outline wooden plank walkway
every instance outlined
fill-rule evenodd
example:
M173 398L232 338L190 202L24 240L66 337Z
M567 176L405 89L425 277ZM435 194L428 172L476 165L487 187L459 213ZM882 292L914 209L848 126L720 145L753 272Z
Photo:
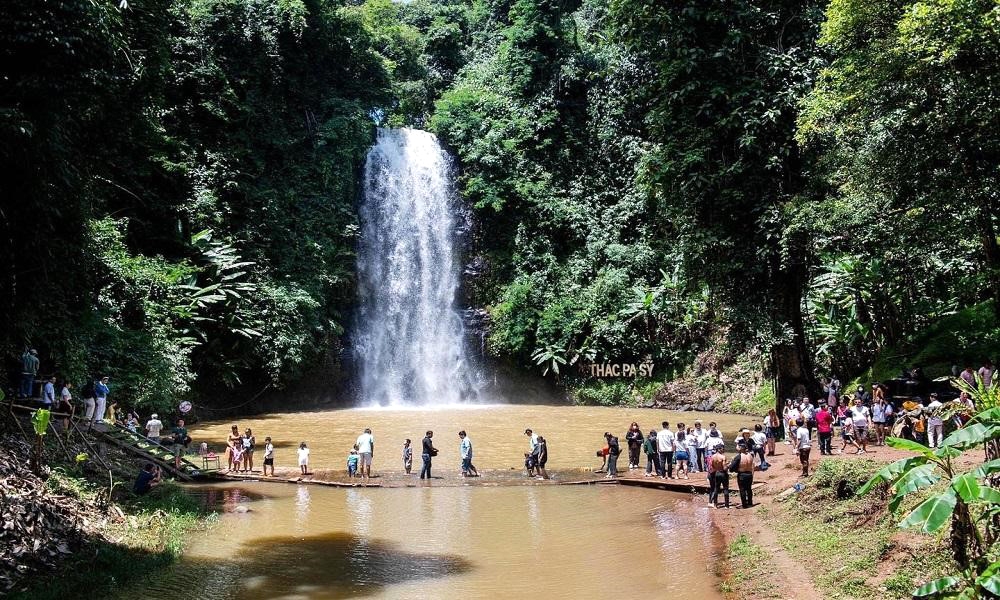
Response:
M615 481L621 485L658 489L686 493L709 493L709 488L707 478L703 476L699 476L697 481L693 479L689 480L661 480L657 478L634 479L630 478L620 478ZM738 492L738 488L736 484L735 478L731 474L730 481L730 492ZM757 488L765 484L760 481L755 481L752 488Z
M699 477L697 480L693 478L689 480L663 480L656 478L633 479L631 478L619 478L615 480L619 485L631 486L685 493L708 493L709 489L706 477Z

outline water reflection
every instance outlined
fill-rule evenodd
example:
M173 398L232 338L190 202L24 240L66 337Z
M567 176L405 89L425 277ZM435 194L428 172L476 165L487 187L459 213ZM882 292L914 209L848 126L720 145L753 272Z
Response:
M296 531L301 532L306 532L309 528L310 496L310 486L296 486L295 519Z
M265 494L255 491L250 491L241 487L199 486L188 489L189 495L205 508L222 512L245 512L248 504L267 498Z
M378 595L385 586L464 573L472 569L471 563L463 558L441 554L423 554L404 551L385 541L361 537L346 533L327 533L309 537L275 536L258 538L242 546L234 556L216 561L186 561L183 575L177 571L168 581L184 587L163 587L162 582L151 590L185 589L185 597L206 598L237 598L241 600L306 598L319 600ZM189 580L185 583L175 580L181 576Z

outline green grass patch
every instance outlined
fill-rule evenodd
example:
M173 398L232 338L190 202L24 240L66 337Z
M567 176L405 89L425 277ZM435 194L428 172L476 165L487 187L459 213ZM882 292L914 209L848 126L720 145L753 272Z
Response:
M171 482L165 482L143 497L131 496L120 504L126 518L108 524L102 536L88 540L82 549L67 559L60 569L58 577L42 579L37 586L11 596L20 600L62 600L85 589L90 597L102 598L132 586L140 585L142 579L154 576L156 571L175 562L182 552L187 535L194 530L203 528L216 521L216 516L183 491L180 486ZM47 483L53 491L86 499L94 498L100 487L57 469Z
M742 534L727 546L726 559L728 575L720 586L724 593L737 593L742 597L769 597L778 591L772 583L773 566L769 559L768 553L761 547L753 542L749 536Z
M766 415L769 409L776 407L776 400L774 395L773 388L769 383L764 383L758 390L753 397L748 399L742 398L736 398L731 401L729 407L729 411L733 413L751 415Z
M938 543L937 538L929 537L921 541L920 552L907 554L884 579L878 569L898 548L894 536L897 532L898 515L890 514L887 509L888 494L881 488L860 499L854 493L881 465L871 460L836 460L828 459L820 462L803 491L771 514L778 529L788 534L781 536L783 546L810 567L809 571L817 587L827 596L833 598L874 598L897 599L910 598L916 582L924 582L952 571L952 563L945 544ZM906 512L922 499L915 497L907 500L901 510Z
M642 380L638 381L616 381L594 380L585 383L577 387L572 387L568 389L569 396L574 404L588 406L635 406L639 403L651 401L656 392L664 384L659 381Z

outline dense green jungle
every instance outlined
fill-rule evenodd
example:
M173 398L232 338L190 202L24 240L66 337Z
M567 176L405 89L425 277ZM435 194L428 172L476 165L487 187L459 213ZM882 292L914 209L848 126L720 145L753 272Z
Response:
M1000 350L997 217L1000 195L1000 5L996 0L725 0L411 0L13 0L0 3L0 310L4 389L15 388L25 349L38 348L42 372L77 382L109 373L118 401L144 410L165 409L186 398L204 407L232 405L263 388L286 389L324 365L341 363L356 295L359 173L378 127L414 127L434 132L455 158L460 193L477 224L465 260L475 266L463 290L469 304L489 314L484 352L501 365L558 383L577 401L615 404L655 395L664 382L696 374L710 385L730 368L760 383L748 392L766 405L831 374L847 380L893 375L901 365L920 364L934 377ZM583 362L637 363L648 358L656 365L653 377L598 382L574 368ZM340 380L323 371L334 398Z

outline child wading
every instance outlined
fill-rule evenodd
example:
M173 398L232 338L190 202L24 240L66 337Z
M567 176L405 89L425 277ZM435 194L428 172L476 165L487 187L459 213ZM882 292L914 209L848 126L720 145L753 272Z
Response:
M308 475L308 465L310 452L305 441L302 441L297 451L298 455L298 462L302 475Z
M348 476L352 478L356 476L357 473L358 463L360 456L358 452L358 447L356 444L350 451L347 460L347 464Z
M275 476L274 471L274 446L270 437L269 436L265 438L263 471L264 476L268 476L268 467L270 467L270 476Z

